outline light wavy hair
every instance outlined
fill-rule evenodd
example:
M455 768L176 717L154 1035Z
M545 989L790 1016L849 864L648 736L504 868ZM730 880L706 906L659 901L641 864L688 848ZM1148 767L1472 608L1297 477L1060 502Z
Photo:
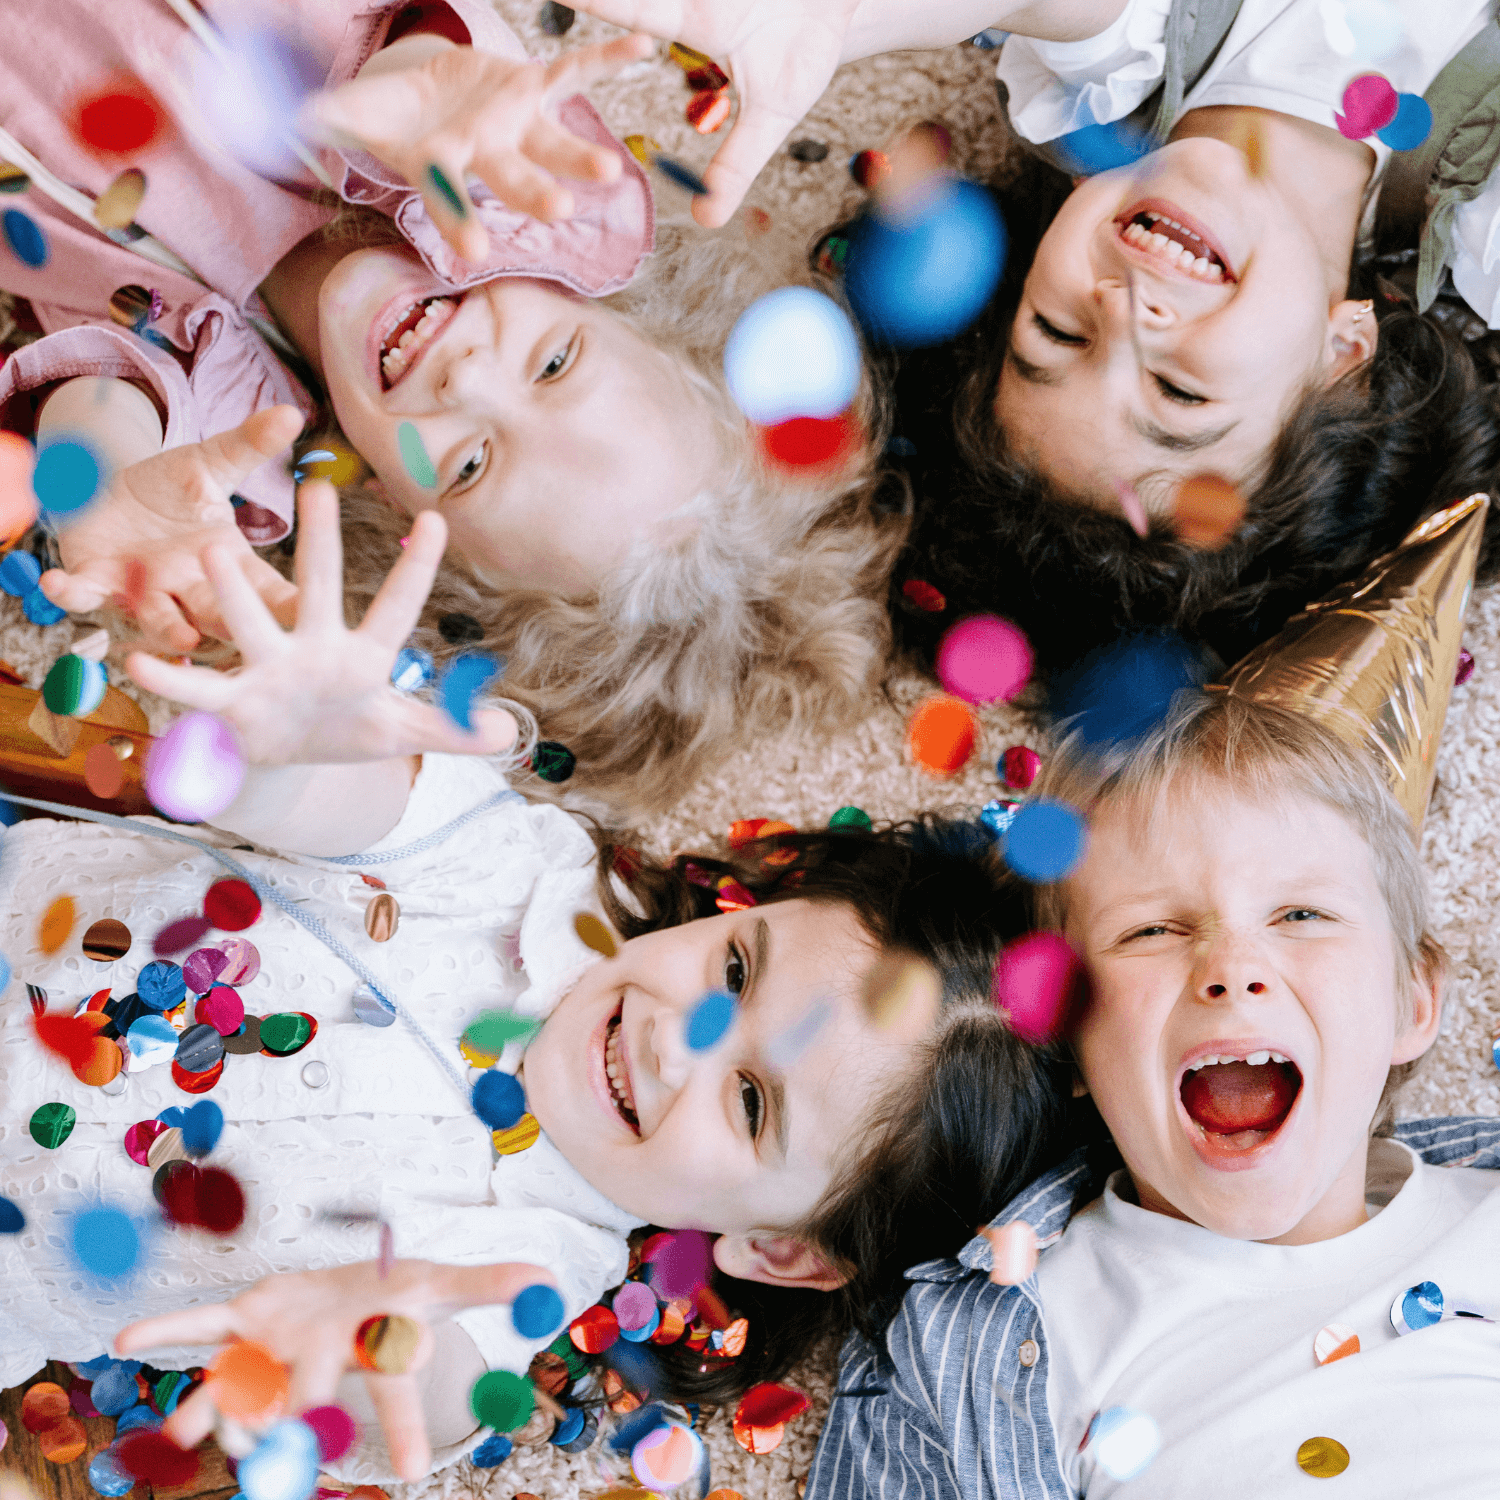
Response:
M657 249L627 289L603 300L605 305L669 358L708 419L703 441L713 456L711 483L676 514L692 521L670 544L638 542L592 592L486 584L459 554L449 552L413 641L439 660L466 649L505 657L504 690L535 713L544 737L564 743L577 758L577 773L565 789L528 784L528 792L565 797L570 805L639 817L662 811L725 754L763 732L835 726L854 717L882 676L890 648L885 586L908 521L876 503L876 470L887 418L867 381L855 405L867 439L845 462L810 478L766 464L724 384L721 355L729 332L743 308L777 286L813 280L798 247L748 236L739 222L713 235L685 222L658 224ZM369 482L343 490L346 602L352 616L361 614L396 558L411 519ZM390 233L388 221L372 225L366 213L341 212L325 232L331 237L367 240ZM436 622L454 611L477 619L484 637L454 645L443 640Z
M1074 735L1050 758L1032 793L1070 804L1095 817L1105 806L1124 810L1148 840L1176 791L1217 784L1253 801L1272 802L1293 794L1310 797L1341 815L1368 845L1394 937L1397 1025L1412 1021L1411 980L1443 983L1449 968L1446 952L1431 931L1430 897L1410 819L1393 796L1369 755L1351 747L1311 717L1221 692L1183 693L1164 720L1143 738L1101 751ZM1391 1133L1396 1094L1420 1066L1421 1058L1390 1068L1371 1129L1375 1134ZM1038 925L1062 932L1068 918L1069 892L1067 880L1036 888Z

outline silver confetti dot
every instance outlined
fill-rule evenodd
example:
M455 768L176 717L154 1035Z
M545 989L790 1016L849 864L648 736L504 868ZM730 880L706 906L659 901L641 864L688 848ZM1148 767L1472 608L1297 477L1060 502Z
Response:
M326 1086L329 1081L330 1073L326 1064L318 1059L305 1064L301 1070L302 1081L311 1088L318 1089Z
M126 1092L130 1081L126 1073L122 1072L100 1086L101 1092L109 1096L117 1096Z

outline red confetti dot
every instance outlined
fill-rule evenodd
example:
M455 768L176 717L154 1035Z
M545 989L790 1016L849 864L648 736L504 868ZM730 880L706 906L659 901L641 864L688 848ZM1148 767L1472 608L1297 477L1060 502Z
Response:
M137 1480L164 1487L181 1486L190 1483L198 1474L199 1462L196 1452L182 1449L158 1431L135 1429L119 1441L115 1451L120 1467Z
M966 763L973 751L978 730L978 722L972 708L960 699L937 693L917 706L908 723L908 742L913 760L921 769L940 777L952 776Z
M762 450L772 462L788 468L819 468L830 467L844 460L858 445L861 433L860 423L850 412L831 418L795 417L781 423L758 429Z
M174 1223L184 1227L200 1227L219 1234L232 1233L243 1222L245 1207L244 1193L236 1179L223 1169L185 1165L185 1169L171 1174L164 1182L162 1196L163 1206Z
M172 1081L183 1091L193 1094L206 1093L216 1085L224 1071L225 1060L222 1056L215 1065L206 1071L198 1073L187 1071L175 1059L170 1063Z
M568 1326L571 1342L581 1351L588 1354L601 1353L617 1342L620 1330L618 1320L609 1308L597 1305L586 1310Z
M1006 749L1003 759L1003 776L1007 785L1017 790L1026 790L1032 785L1041 769L1041 758L1035 750L1027 746L1019 745Z
M903 597L916 608L924 612L933 613L942 612L946 607L946 597L933 585L925 581L917 579L908 579L902 586Z
M71 1408L67 1393L55 1382L39 1382L26 1390L22 1400L22 1423L28 1433L37 1434L49 1426L70 1415Z
M156 957L162 957L180 951L193 945L210 930L213 924L204 917L196 915L182 918L169 924L158 932L153 940L153 952Z
M225 879L216 882L209 888L204 900L203 915L214 927L227 931L242 931L255 923L261 912L261 903L253 888L243 880Z
M79 1017L43 1014L33 1019L38 1040L50 1051L66 1060L72 1068L80 1066L90 1058L96 1036L96 1028Z
M122 76L100 90L79 100L74 117L75 133L81 142L95 151L110 155L130 155L153 143L164 126L166 115L150 91L137 78Z
M773 1383L762 1383L751 1388L742 1398L735 1415L735 1422L754 1428L764 1428L781 1425L801 1414L810 1404L808 1397L792 1389Z

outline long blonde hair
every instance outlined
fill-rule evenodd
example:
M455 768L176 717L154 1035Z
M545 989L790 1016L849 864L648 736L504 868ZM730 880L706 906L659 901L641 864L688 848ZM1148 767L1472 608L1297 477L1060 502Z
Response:
M441 659L459 649L488 651L507 660L501 688L535 711L543 737L564 743L577 757L577 777L563 791L576 804L641 816L659 811L727 751L763 731L835 725L852 717L879 679L889 651L885 583L907 527L904 516L883 513L874 500L876 463L886 420L867 384L857 404L869 440L844 466L811 482L767 466L725 388L720 366L726 335L745 306L775 286L811 279L797 247L747 238L738 224L712 236L686 222L659 224L657 249L630 287L604 303L668 356L712 416L704 440L716 455L713 483L684 509L696 523L670 546L639 544L590 594L566 595L547 589L485 585L456 553L443 564L414 642ZM343 490L346 597L352 613L362 612L396 557L410 520L369 483ZM484 638L451 646L436 629L440 615L465 613L479 622ZM326 233L342 238L360 238L362 217L341 213ZM368 229L383 236L387 220Z

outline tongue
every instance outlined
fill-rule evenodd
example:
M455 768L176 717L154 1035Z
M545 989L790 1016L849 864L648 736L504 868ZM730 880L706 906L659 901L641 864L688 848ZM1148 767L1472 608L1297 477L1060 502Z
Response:
M1269 1131L1279 1124L1290 1108L1297 1091L1296 1075L1290 1067L1273 1063L1255 1066L1243 1061L1209 1065L1187 1075L1181 1088L1181 1099L1190 1117L1208 1131L1227 1135L1246 1130Z

